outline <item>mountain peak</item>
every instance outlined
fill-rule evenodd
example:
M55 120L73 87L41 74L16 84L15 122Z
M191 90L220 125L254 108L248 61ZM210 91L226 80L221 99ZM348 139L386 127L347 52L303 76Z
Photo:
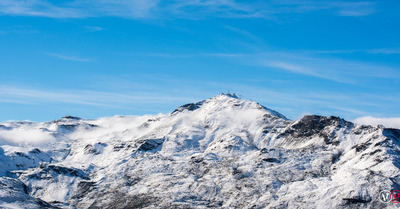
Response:
M81 120L81 118L79 117L69 115L65 115L67 116L62 117L62 119L69 120Z
M209 99L205 100L205 102L214 102L221 103L221 104L225 102L233 103L241 101L246 101L242 99L241 99L236 96L236 94L234 94L226 93L228 94L222 93L218 95Z
M226 93L222 93L218 96L225 96L237 99L239 99L235 93L231 93L233 94L229 93L224 94Z
M181 106L174 110L171 114L176 114L179 112L190 111L194 111L202 108L206 110L206 112L224 112L224 114L236 114L232 111L242 110L240 111L253 110L261 110L260 114L265 114L265 112L277 118L280 118L284 120L288 120L284 115L274 110L268 108L256 102L239 98L234 92L233 94L227 93L223 93L206 100L200 101L196 103L189 103Z

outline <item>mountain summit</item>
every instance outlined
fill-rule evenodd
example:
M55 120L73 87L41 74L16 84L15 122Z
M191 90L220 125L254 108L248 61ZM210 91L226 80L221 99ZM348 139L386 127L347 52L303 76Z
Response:
M209 99L180 106L169 115L119 116L89 120L71 116L49 122L7 122L0 125L0 207L33 208L316 208L389 208L395 204L379 202L379 191L399 189L399 176L400 130L354 124L341 118L310 115L296 121L291 121L281 114L252 101L239 99L236 95L222 94Z

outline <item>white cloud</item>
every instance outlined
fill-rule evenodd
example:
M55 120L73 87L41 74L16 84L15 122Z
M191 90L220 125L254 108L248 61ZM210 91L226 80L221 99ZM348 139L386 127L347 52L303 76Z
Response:
M24 128L20 128L18 129L4 130L0 130L0 144L7 144L14 145L16 144L21 146L32 145L38 145L56 141L55 140L55 138L49 133L38 129Z
M400 129L400 117L384 118L379 118L370 116L366 116L364 117L356 118L354 121L355 123L360 124L376 126L378 125L382 125L388 128L395 128Z

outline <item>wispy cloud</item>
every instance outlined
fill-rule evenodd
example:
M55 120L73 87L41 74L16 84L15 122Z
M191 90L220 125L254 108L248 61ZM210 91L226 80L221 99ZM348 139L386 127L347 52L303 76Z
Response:
M201 18L209 16L231 18L267 18L271 13L266 10L269 7L265 5L262 5L258 2L240 2L233 0L206 0L202 1L194 0L174 0L172 4L165 5L164 9L171 15L181 18Z
M169 75L158 75L148 78L142 77L138 78L134 75L126 75L122 77L110 78L109 76L93 78L89 87L80 89L58 89L30 87L19 85L0 85L0 103L60 106L77 105L81 108L103 108L117 110L138 109L153 112L149 107L153 106L167 106L174 108L186 103L199 101L216 95L229 89L239 95L243 95L243 99L252 99L272 109L279 111L291 119L298 119L305 112L323 115L336 115L350 119L366 115L392 115L398 113L397 106L400 102L400 95L388 95L383 92L364 94L350 88L344 92L315 88L302 88L301 84L295 84L300 88L293 88L286 83L281 83L270 80L267 82L276 87L270 88L260 84L266 81L256 81L251 84L241 81L209 81L181 79L174 78ZM102 86L103 90L86 90L94 87ZM161 111L167 111L164 107ZM145 80L148 82L139 82Z
M23 0L5 0L0 2L0 13L8 15L36 16L39 16L55 18L77 18L86 17L89 15L84 10L75 8L68 5L57 5L52 3L48 1L38 0L33 0L29 1Z
M83 62L91 62L95 61L93 59L85 58L74 56L67 55L55 53L47 52L43 52L47 55L55 57L60 59L72 61Z
M39 34L40 32L40 31L35 29L28 25L14 25L14 26L6 28L1 28L4 29L0 31L0 35L26 35Z
M375 5L375 3L371 2L348 2L342 1L344 2L336 2L332 3L332 5L338 8L337 14L341 16L350 16L357 17L370 15L376 12Z
M169 53L136 53L131 56L159 57L157 58L170 59L183 58L188 59L196 57L211 57L223 59L242 65L261 67L268 69L272 69L281 70L297 74L305 75L348 84L358 84L366 79L398 79L400 75L399 69L393 67L371 62L361 61L319 56L321 54L327 53L329 52L311 51L306 52L292 51L267 51L260 53L203 53L187 53L183 54ZM341 51L335 53L345 53Z
M400 76L397 69L372 63L357 61L339 59L318 57L306 55L300 55L296 53L285 53L279 52L277 53L266 53L255 56L257 60L252 64L256 65L279 69L292 72L294 73L307 75L326 79L338 82L354 84L361 78L370 78L374 77L383 78L392 78L398 76Z
M0 13L8 15L36 16L40 16L54 18L80 18L100 16L116 16L138 18L145 18L150 17L151 10L157 6L159 2L158 0L134 0L130 1L118 0L103 0L97 1L91 0L83 1L77 0L64 2L60 2L44 0L32 0L28 1L24 0L4 0L0 2Z
M350 16L357 17L370 15L376 12L376 2L366 1L361 2L357 1L332 1L304 0L285 0L283 1L275 1L274 8L279 10L275 12L282 13L307 13L317 11L322 11L334 14L340 16Z
M379 49L373 49L367 50L366 49L367 53L376 54L400 54L400 48L383 48Z
M321 54L350 54L357 53L376 54L382 54L386 55L393 54L400 54L400 48L378 48L374 49L346 49L340 50L342 49L328 50L307 50L301 51L306 53Z
M130 105L158 104L166 104L174 102L183 102L193 99L190 97L182 97L159 93L155 93L144 91L139 92L135 91L122 93L102 91L78 90L59 90L37 89L14 86L4 86L0 86L0 92L1 102L24 104L62 103L83 105L100 107L117 108L125 107Z
M88 32L96 32L104 30L104 28L97 26L87 26L85 27Z
M230 26L225 26L225 28L237 34L238 34L243 37L252 42L253 42L258 45L264 45L265 43L263 39L245 30Z
M61 2L45 0L4 0L0 2L0 13L11 15L39 16L55 18L78 18L102 16L117 16L127 18L186 18L190 19L197 18L201 18L209 16L231 18L265 18L274 19L280 14L295 13L302 14L310 12L323 10L335 15L346 16L364 16L369 15L375 12L375 4L370 2L349 2L345 1L341 2L317 1L313 0L309 1L288 0L284 1L277 1L273 0L267 1L253 1L217 0L174 0L170 1L152 0L133 0L129 1L119 0L103 0L97 1L93 0L79 1L81 0L65 1Z
M220 53L208 54L208 56L212 56L226 58L234 58L234 61L237 62L248 65L277 69L299 74L321 78L342 83L355 84L361 80L367 78L384 78L388 79L398 78L400 75L399 70L391 67L378 64L361 61L338 59L340 58L328 58L317 56L314 54L307 54L295 52L290 52L272 51L270 52L251 54L224 54L226 55Z

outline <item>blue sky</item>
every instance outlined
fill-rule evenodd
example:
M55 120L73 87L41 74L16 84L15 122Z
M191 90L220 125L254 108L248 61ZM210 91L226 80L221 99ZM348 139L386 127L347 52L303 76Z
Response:
M65 115L74 115L86 118L94 118L116 115L139 115L171 112L180 105L209 98L223 92L235 92L243 98L253 100L278 111L292 119L297 119L306 114L336 115L351 120L365 116L385 118L390 117L400 117L400 52L399 1L338 1L292 0L250 1L218 0L134 0L130 1L114 0L68 0L56 1L34 0L1 0L0 8L0 121L15 120L47 121L59 118Z

